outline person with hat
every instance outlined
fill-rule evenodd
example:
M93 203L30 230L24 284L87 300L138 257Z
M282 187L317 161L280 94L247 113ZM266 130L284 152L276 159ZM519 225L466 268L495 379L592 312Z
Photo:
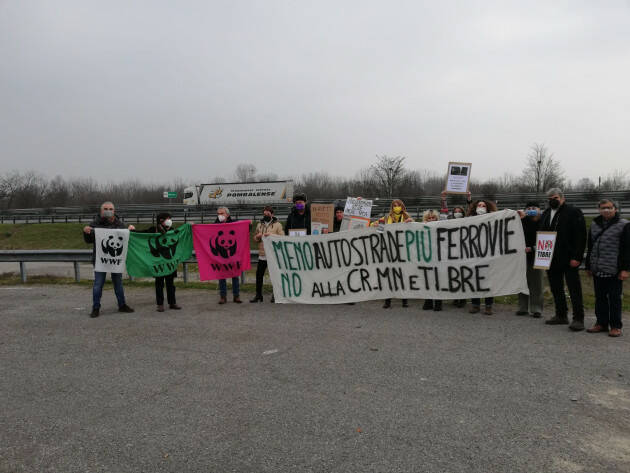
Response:
M293 199L294 206L287 218L287 221L285 227L285 234L290 235L290 230L305 230L307 235L310 235L311 231L311 215L307 203L307 196L303 193L295 193Z
M344 206L336 202L334 210L333 232L339 232L343 220L344 214Z
M521 316L525 316L531 313L534 318L540 318L542 315L543 303L544 299L543 288L544 270L534 268L534 263L536 250L537 234L541 217L541 211L538 202L531 201L526 203L523 217L521 221L525 239L526 248L525 248L527 264L526 273L529 295L522 293L518 294L519 306L516 315Z
M170 309L175 310L179 310L182 308L176 302L174 279L177 277L177 271L165 276L155 277L155 287L157 308L157 312L165 312L164 301L164 286L166 286L167 302ZM156 215L156 225L148 228L142 233L158 233L163 234L173 229L172 225L173 225L171 213L163 212Z

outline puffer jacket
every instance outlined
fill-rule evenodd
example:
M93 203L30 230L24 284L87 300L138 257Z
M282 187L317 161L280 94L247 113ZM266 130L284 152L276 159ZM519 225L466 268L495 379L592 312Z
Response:
M628 220L622 219L617 215L609 221L605 221L601 215L594 219L591 225L588 237L588 251L585 264L587 269L591 270L594 273L603 273L611 275L616 275L622 270L630 270L630 228Z

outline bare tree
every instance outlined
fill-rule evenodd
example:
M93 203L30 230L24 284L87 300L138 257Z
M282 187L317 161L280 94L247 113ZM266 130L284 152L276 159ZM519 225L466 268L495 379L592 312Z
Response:
M405 172L404 165L405 157L398 156L396 157L389 157L385 155L381 156L377 156L377 162L371 166L372 171L377 181L385 194L387 198L392 198L394 194L394 190L397 184L403 179Z
M622 169L616 169L606 177L606 179L601 182L601 190L608 191L616 191L624 189L627 185L628 181L627 176L627 171L623 171Z
M237 181L242 182L251 182L256 180L256 175L257 171L256 167L252 164L240 164L236 166L235 176Z
M562 187L565 180L564 172L561 167L559 162L553 159L553 153L549 153L545 145L536 143L531 146L529 155L527 157L526 167L523 172L523 183L527 189L538 193L552 187Z

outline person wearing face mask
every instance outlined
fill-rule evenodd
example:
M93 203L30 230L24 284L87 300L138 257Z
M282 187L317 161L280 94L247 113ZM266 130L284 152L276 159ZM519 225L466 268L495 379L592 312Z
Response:
M86 243L95 244L94 228L124 229L135 230L133 225L127 226L115 213L115 208L112 202L107 201L101 204L99 215L88 225L83 228L83 236ZM94 271L93 298L93 302L92 311L89 316L93 318L100 316L100 312L102 291L105 281L107 273ZM111 277L114 287L114 291L118 302L119 312L130 313L135 311L126 304L121 273L111 273ZM93 251L92 260L92 264L95 264L95 251Z
M547 272L550 288L554 299L555 315L544 323L551 325L569 324L568 317L568 309L564 287L565 279L570 296L573 312L573 320L569 326L572 331L580 331L584 329L584 313L581 283L579 273L579 267L583 258L586 244L586 226L583 213L577 208L567 204L563 192L557 188L551 188L547 193L549 206L541 215L540 231L556 232L555 246L550 266Z
M588 235L588 249L585 263L588 274L593 278L595 294L595 312L597 321L593 327L586 330L590 333L608 332L609 336L614 337L622 336L622 289L623 281L628 279L630 268L630 227L627 220L619 217L617 204L608 199L602 199L599 203L599 209L600 215L593 220Z
M333 232L339 232L343 220L344 214L344 206L343 206L336 204L334 210Z
M234 222L230 215L228 207L219 207L217 210L217 217L214 223L230 223ZM232 277L232 285L233 301L236 303L242 303L240 296L240 284L239 277ZM219 289L220 295L219 304L225 304L227 301L227 286L226 279L219 279Z
M256 294L254 298L249 301L255 303L263 301L262 291L264 275L267 268L267 262L263 242L263 238L272 235L285 235L280 221L274 215L274 210L272 206L265 206L263 212L263 217L257 224L254 237L254 240L258 242L258 247L259 253L256 274ZM273 295L271 301L274 302Z
M491 212L495 212L497 208L496 204L492 201L484 199L474 201L470 205L466 216L471 216L484 215ZM493 311L492 310L494 299L493 297L488 297L484 298L485 306L484 315L492 315ZM472 305L469 311L472 314L480 312L481 298L475 298L471 300Z
M175 310L179 310L182 308L176 302L174 279L177 277L177 271L175 271L171 274L166 276L155 277L155 286L157 309L158 312L165 312L164 301L164 286L166 286L167 300L170 309ZM173 226L172 216L167 212L157 214L156 219L156 224L143 231L143 233L159 233L163 234L174 228Z
M411 216L407 213L405 205L403 201L399 199L396 199L391 202L389 214L378 219L370 225L375 226L381 224L406 223L413 222ZM387 309L391 307L391 298L387 298L384 303L383 308ZM408 299L402 299L402 308L408 308Z
M526 272L527 282L529 290L529 295L522 293L518 294L519 307L515 315L524 316L532 313L534 318L541 318L544 298L543 291L543 270L533 268L534 263L537 237L541 215L541 211L537 202L528 202L521 221L524 233L526 248L525 247L527 265Z
M289 231L295 229L305 229L307 234L310 235L311 231L311 220L310 209L308 208L306 195L302 193L296 193L293 198L294 206L287 218L287 221L285 227L285 234L289 236Z

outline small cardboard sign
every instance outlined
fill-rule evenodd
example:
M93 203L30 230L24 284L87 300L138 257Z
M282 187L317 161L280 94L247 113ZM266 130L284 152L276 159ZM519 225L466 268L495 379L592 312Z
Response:
M535 248L535 256L533 268L538 269L548 270L550 267L555 247L557 232L539 231L537 234L537 240Z
M311 204L311 234L315 235L318 234L325 233L324 230L329 231L329 229L333 228L334 216L334 204L315 204Z
M446 184L446 192L450 194L465 194L469 191L470 177L472 163L454 162L449 162L448 166Z

